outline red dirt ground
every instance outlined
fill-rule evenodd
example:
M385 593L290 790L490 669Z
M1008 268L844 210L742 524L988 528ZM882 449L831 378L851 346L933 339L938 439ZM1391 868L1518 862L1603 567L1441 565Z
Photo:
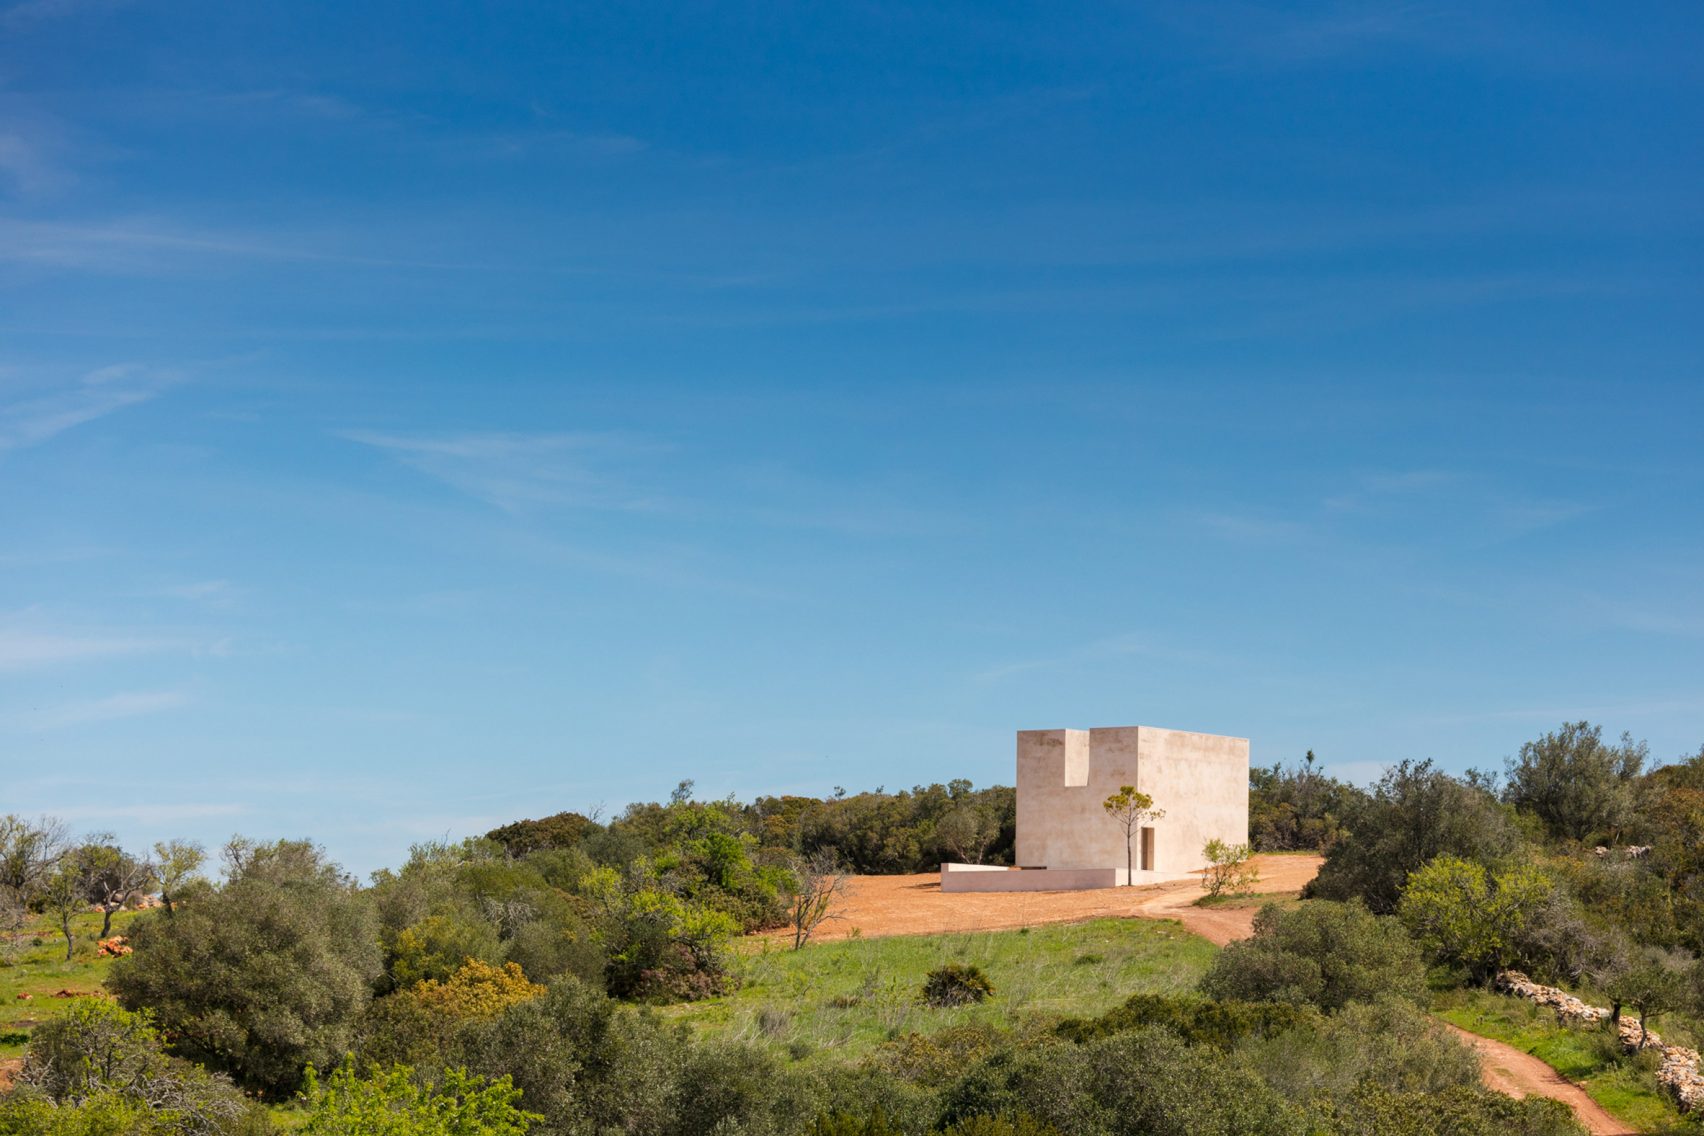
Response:
M1256 908L1216 909L1190 906L1205 893L1198 879L1130 888L1028 893L942 893L937 873L903 876L853 876L848 895L813 937L818 941L845 938L855 930L865 937L999 930L1110 917L1174 918L1218 945L1251 933ZM1270 855L1254 857L1260 874L1257 891L1294 894L1318 872L1320 857L1303 855Z

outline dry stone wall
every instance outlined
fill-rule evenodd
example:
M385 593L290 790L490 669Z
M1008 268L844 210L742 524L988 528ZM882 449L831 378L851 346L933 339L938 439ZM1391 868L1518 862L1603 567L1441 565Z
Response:
M1677 1045L1666 1045L1655 1032L1647 1032L1641 1046L1641 1031L1637 1020L1624 1015L1618 1025L1619 1039L1629 1051L1644 1048L1656 1050L1660 1058L1657 1080L1675 1099L1683 1112L1704 1111L1704 1064L1697 1050ZM1590 1025L1604 1022L1612 1016L1609 1009L1591 1006L1562 990L1537 983L1518 971L1503 971L1497 977L1497 987L1503 992L1554 1008L1563 1025Z

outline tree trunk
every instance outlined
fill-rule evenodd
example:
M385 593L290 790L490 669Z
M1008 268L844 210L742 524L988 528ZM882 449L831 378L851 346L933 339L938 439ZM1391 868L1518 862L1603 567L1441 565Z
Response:
M112 919L114 909L110 904L102 904L103 916L103 922L99 937L101 939L109 938Z
M1619 1023L1622 1011L1622 1002L1618 999L1612 1000L1611 1013L1609 1021L1609 1027L1612 1033L1618 1033Z
M73 957L74 938L70 923L69 916L63 918L61 924L62 932L66 941L66 954L65 958L67 962L71 961Z
M174 917L175 913L172 902L169 895L166 891L162 890L161 895L161 900L166 912L168 918Z
M1132 836L1134 831L1127 828L1126 840L1127 852L1127 877L1126 886L1133 886Z

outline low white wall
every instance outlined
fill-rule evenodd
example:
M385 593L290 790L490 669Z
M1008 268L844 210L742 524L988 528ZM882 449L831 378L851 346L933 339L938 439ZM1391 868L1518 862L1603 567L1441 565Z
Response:
M974 865L943 864L940 884L942 892L1029 892L1083 890L1115 887L1120 873L1115 869L1005 869Z

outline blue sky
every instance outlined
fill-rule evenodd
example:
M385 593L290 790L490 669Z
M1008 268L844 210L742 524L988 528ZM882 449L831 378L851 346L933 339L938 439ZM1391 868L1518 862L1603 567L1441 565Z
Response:
M1010 781L1014 729L1144 723L1248 735L1262 764L1316 751L1332 771L1362 782L1402 757L1488 768L1566 718L1632 731L1669 759L1704 743L1704 277L1704 9L1695 4L580 5L256 4L21 0L0 16L0 811L48 811L127 838L312 835L361 872L400 860L410 842L567 808L615 810L695 777L702 795L810 792L945 780Z

